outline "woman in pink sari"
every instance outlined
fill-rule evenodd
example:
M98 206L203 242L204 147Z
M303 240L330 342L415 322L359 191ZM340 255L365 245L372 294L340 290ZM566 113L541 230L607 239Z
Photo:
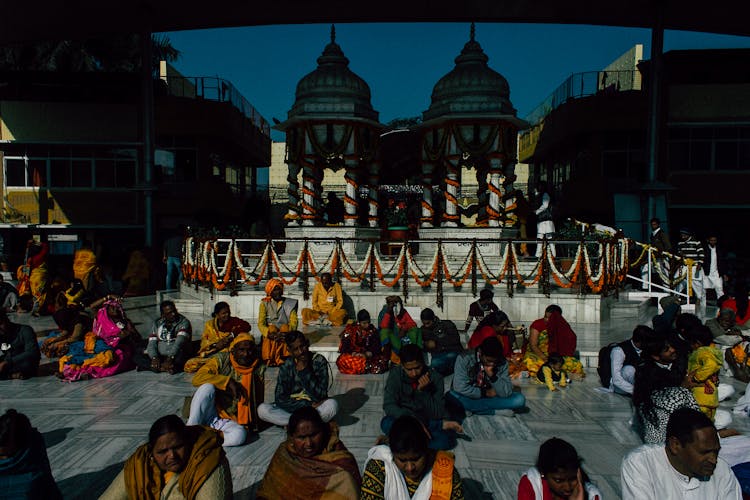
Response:
M68 354L60 359L59 372L58 376L66 381L85 380L91 378L102 378L133 369L135 365L133 359L135 351L142 342L141 337L135 329L131 321L127 318L119 301L108 296L97 313L93 323L93 330L87 333L84 340L70 344Z

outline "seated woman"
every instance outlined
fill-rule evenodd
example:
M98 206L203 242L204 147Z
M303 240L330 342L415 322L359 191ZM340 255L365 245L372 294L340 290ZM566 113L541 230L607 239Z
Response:
M249 333L251 330L251 325L247 322L237 317L231 316L231 312L229 304L223 301L215 304L212 319L206 322L201 338L200 347L196 357L188 360L184 366L185 373L195 373L206 362L208 358L220 352L227 352L230 344L238 333Z
M36 429L31 427L29 419L23 414L17 412L13 409L9 409L0 418L0 491L3 498L20 498L54 500L63 498L53 478L43 437Z
M92 331L85 334L84 340L69 343L67 355L60 357L58 377L67 381L84 380L91 378L102 378L133 369L135 365L133 359L137 348L142 350L142 340L131 321L127 318L120 302L115 298L108 296L92 305L103 304L97 313L93 323Z
M357 499L361 481L358 465L355 458L338 438L338 428L335 423L324 423L319 413L311 406L306 406L293 411L287 429L287 440L281 443L272 458L256 496L257 499L273 500L280 499L300 500L335 499Z
M283 296L284 289L283 284L279 279L273 278L268 280L265 289L266 296L260 302L258 317L258 327L263 337L261 347L262 360L269 366L279 366L289 355L285 340L286 333L297 329L298 321L297 309L298 305L297 300L289 298Z
M519 481L517 500L542 500L575 499L601 500L602 496L596 486L590 483L586 474L581 467L581 459L572 445L562 439L552 438L543 443L540 447L536 466L529 469Z
M160 418L150 427L148 443L141 445L125 463L124 468L101 496L99 500L159 499L164 500L193 499L199 500L224 499L232 499L233 489L230 467L223 449L221 433L207 427L199 426L186 426L180 418L175 415L168 415Z
M488 337L496 336L500 341L503 346L503 354L505 358L509 358L512 353L512 347L515 340L515 330L512 326L506 313L502 311L498 311L489 314L481 320L472 334L467 344L468 349L475 349Z
M83 340L85 333L91 330L92 324L91 318L86 314L80 301L84 294L83 284L78 280L73 280L71 286L64 292L58 293L55 302L55 311L52 316L59 330L49 333L47 338L40 345L41 352L50 359L62 356L67 353L69 345L74 342Z
M378 332L372 324L369 312L363 308L357 315L357 323L348 324L340 336L339 357L335 360L341 374L360 374L371 373L376 374L383 373L388 370L389 360L383 353Z
M411 344L415 344L422 348L423 346L421 331L404 307L400 296L388 296L386 299L386 304L381 311L379 319L380 333L380 340L387 353L389 352L391 363L400 364L400 359L399 355L402 345Z
M735 322L738 327L742 329L746 329L750 328L750 313L749 300L747 287L740 279L735 286L735 291L734 296L725 296L720 298L717 302L719 311L723 308L732 309L735 313Z
M436 451L428 448L429 438L422 423L412 416L401 416L393 423L388 436L389 445L378 445L369 450L359 500L407 500L412 498L442 500L462 500L464 496L463 487L460 475L455 467L453 454L445 451Z
M534 378L542 365L548 361L548 353L556 352L563 356L564 362L561 370L574 377L583 378L585 374L581 361L574 357L576 342L576 337L570 326L562 316L562 309L556 305L550 305L545 310L544 317L533 322L530 327L529 337L522 362L528 372L530 377Z

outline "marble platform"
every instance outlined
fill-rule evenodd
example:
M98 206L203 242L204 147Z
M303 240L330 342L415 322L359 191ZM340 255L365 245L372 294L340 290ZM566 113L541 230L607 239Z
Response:
M52 376L39 377L24 381L0 381L0 413L11 407L25 413L45 437L53 473L66 499L96 498L119 471L127 457L145 440L151 423L162 415L180 411L185 396L191 395L190 376L129 372L105 379L64 384ZM463 477L468 499L515 499L518 479L534 463L539 444L553 435L572 442L584 459L584 467L607 499L620 498L619 467L625 453L640 443L628 424L631 413L629 400L614 394L599 392L595 370L589 369L587 378L555 394L525 378L514 382L527 398L530 412L512 417L472 416L465 423L466 440L460 440L455 452L457 467ZM346 376L338 374L334 364L330 394L339 401L341 412L337 417L343 441L363 468L368 451L378 437L386 375ZM273 452L285 437L281 428L268 428L244 446L227 449L234 483L235 499L252 499ZM628 336L635 324L624 323L572 324L578 335L580 349L598 350L599 346ZM155 296L125 301L126 310L144 335L155 316ZM12 320L30 324L38 331L51 327L51 319L12 315ZM268 369L265 383L266 401L272 401L277 369ZM190 314L197 339L206 317ZM734 428L750 430L748 419L735 416ZM737 382L738 392L726 407L739 397L744 388ZM334 344L333 335L324 342ZM322 348L323 336L317 342Z

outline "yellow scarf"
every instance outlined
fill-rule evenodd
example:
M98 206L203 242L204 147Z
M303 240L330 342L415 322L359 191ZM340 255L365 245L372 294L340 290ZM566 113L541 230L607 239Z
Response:
M234 339L230 345L230 361L235 372L241 375L241 384L247 390L248 398L243 400L238 401L237 408L237 423L244 425L250 424L252 420L252 416L250 408L253 394L253 373L260 360L257 357L250 366L241 366L235 360L231 351L236 344L243 341L248 341L254 343L254 338L250 335L246 333L241 333Z

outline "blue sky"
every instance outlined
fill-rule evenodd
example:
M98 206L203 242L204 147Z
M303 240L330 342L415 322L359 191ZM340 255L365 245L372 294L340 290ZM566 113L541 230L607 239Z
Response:
M173 44L182 54L175 67L186 76L219 76L230 80L238 89L269 121L274 117L284 120L294 101L294 93L297 82L316 67L316 59L330 39L330 25L315 24L271 26L173 32L168 34ZM340 24L336 26L336 40L350 61L350 68L370 84L373 105L384 123L398 117L416 116L429 107L432 88L440 78L454 67L454 60L469 37L469 23L406 23L402 24ZM650 31L645 29L601 27L595 26L481 23L476 26L476 38L489 58L489 65L508 79L511 90L511 100L521 118L543 100L571 73L599 70L638 42L644 44L644 57L649 58ZM666 32L665 51L672 49L738 47L750 48L750 38L685 32ZM274 140L283 140L283 136L275 133Z

